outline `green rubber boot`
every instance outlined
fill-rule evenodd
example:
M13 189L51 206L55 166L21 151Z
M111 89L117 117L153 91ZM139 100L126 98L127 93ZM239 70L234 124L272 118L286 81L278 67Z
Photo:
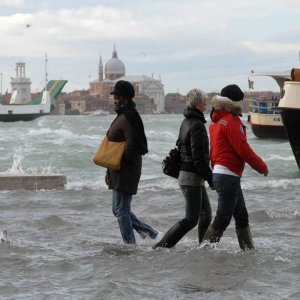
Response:
M203 238L203 242L207 241L211 243L217 243L219 242L221 237L222 237L222 233L216 230L210 225L207 230Z
M240 248L243 250L253 250L254 248L254 246L249 226L246 227L242 229L236 229L237 236Z

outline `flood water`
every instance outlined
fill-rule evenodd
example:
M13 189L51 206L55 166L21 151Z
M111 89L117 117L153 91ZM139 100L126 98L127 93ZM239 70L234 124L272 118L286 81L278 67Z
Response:
M67 176L67 184L64 190L38 191L0 191L0 279L0 299L300 299L300 218L299 207L300 175L288 141L256 139L248 126L248 140L255 151L264 158L269 167L269 177L264 177L247 166L241 181L250 217L250 223L256 250L244 252L239 250L233 221L218 246L209 248L198 245L197 230L193 229L172 249L151 249L155 241L141 238L136 234L137 245L123 245L117 222L111 211L111 193L104 184L105 169L93 165L91 158L114 116L91 117L87 116L47 116L31 122L0 123L0 172L37 174L44 173L63 174ZM143 158L143 171L138 194L133 198L132 209L139 217L159 231L158 241L169 227L184 216L184 200L176 180L165 176L161 170L161 162L168 152L174 146L182 119L182 115L142 115L149 144L149 153ZM208 189L214 215L217 203L216 192Z

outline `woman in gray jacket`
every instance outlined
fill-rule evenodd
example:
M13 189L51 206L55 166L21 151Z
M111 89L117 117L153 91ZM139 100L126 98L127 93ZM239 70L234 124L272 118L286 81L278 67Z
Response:
M212 172L209 166L209 144L207 132L205 125L206 121L204 117L203 113L206 108L207 95L203 91L196 89L192 89L186 96L187 109L184 110L184 119L181 125L177 144L180 150L181 164L178 182L183 193L186 205L185 208L186 212L185 217L168 230L162 239L152 248L162 247L169 248L175 246L184 235L198 224L198 238L200 244L211 221L211 208L204 183L205 179L212 188Z

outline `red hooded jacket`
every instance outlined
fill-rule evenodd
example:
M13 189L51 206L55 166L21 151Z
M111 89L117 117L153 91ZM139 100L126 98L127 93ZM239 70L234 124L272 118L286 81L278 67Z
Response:
M245 162L258 172L262 174L266 173L268 168L264 161L253 151L247 141L246 132L246 128L242 123L239 117L235 116L228 112L221 110L213 113L212 118L213 123L209 126L210 140L210 155L212 166L218 164L226 167L233 172L241 176L245 166Z

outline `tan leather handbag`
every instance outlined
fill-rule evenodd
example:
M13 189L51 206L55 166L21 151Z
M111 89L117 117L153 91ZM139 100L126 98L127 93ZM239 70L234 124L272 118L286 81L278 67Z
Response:
M126 142L117 142L109 141L107 135L106 135L100 145L94 156L93 160L96 165L104 167L113 170L120 170L121 166L121 161L125 148Z

